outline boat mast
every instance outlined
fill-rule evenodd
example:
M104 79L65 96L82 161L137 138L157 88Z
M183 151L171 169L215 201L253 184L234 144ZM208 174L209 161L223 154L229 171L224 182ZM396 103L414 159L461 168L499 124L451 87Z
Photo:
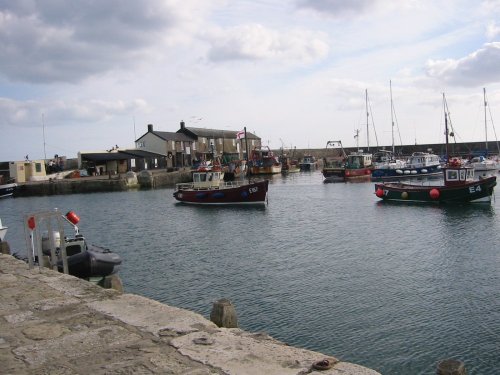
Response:
M443 92L443 104L445 119L445 134L446 146L445 150L446 154L446 158L447 164L449 161L449 143L448 124L448 117L446 109L446 104L445 95Z
M485 136L485 144L486 158L488 155L488 147L487 128L487 104L486 97L485 88L483 88L483 94L484 108L484 112Z
M391 126L392 142L392 151L393 155L395 154L394 137L394 123L393 114L394 112L392 94L392 83L390 79L390 90L391 108L391 120L392 128Z
M369 137L369 119L368 102L368 96L367 89L365 89L365 104L367 120L366 126L367 128L367 150L368 152L370 148Z

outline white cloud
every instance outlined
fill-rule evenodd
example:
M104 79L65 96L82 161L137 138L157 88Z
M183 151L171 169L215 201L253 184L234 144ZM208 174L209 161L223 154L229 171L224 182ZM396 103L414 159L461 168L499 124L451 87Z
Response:
M500 36L500 27L496 25L497 24L493 21L488 24L486 32L486 36L488 40L492 40L496 38L499 34Z
M247 24L223 30L219 29L211 33L207 38L211 46L207 56L212 61L243 60L273 60L281 62L314 62L323 58L328 54L328 45L325 41L325 36L306 30L295 29L285 32L280 32L269 29L259 24Z
M44 1L40 2L5 2L0 5L0 72L9 80L40 83L63 82L78 82L94 75L117 69L130 69L151 58L158 50L181 41L195 31L197 16L207 7L197 1L170 1L152 0L139 2L112 0L100 2L82 0L77 2Z
M429 60L426 65L427 76L454 86L471 86L469 87L480 86L489 83L500 82L500 42L486 43L482 48L469 54L468 56L458 59L433 60Z

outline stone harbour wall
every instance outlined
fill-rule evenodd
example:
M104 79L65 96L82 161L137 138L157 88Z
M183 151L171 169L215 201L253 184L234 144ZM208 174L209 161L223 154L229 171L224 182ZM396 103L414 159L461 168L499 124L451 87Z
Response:
M197 313L163 304L134 294L121 294L115 290L102 288L86 281L45 268L29 269L26 263L6 254L0 254L0 373L13 374L188 374L196 375L221 374L235 374L298 375L311 374L374 375L378 372L319 353L289 346L276 340L264 333L250 333L237 328L221 328Z

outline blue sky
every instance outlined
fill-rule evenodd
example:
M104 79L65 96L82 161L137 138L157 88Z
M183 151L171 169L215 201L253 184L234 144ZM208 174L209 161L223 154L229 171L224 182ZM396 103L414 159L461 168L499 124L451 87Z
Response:
M252 131L271 147L324 148L328 140L341 140L345 146L356 146L355 131L360 130L359 147L367 147L365 93L367 89L371 111L369 122L370 147L391 145L390 80L396 119L395 144L439 143L444 141L442 93L445 93L457 142L484 141L485 135L483 92L485 87L488 101L488 140L495 140L495 120L500 120L500 1L288 0L175 0L123 1L0 0L0 161L22 160L26 154L32 159L62 155L75 158L78 151L103 150L113 146L134 147L134 140L146 132L148 123L162 131L177 131L181 120L188 126Z

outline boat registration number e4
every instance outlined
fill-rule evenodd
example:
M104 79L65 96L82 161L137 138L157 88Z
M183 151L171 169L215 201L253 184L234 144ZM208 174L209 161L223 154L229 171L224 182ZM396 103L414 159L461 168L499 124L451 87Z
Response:
M258 187L251 187L253 188L249 188L249 192L250 194L258 192Z
M472 194L476 193L477 192L481 192L481 186L479 185L475 186L473 186L469 187L469 193Z

